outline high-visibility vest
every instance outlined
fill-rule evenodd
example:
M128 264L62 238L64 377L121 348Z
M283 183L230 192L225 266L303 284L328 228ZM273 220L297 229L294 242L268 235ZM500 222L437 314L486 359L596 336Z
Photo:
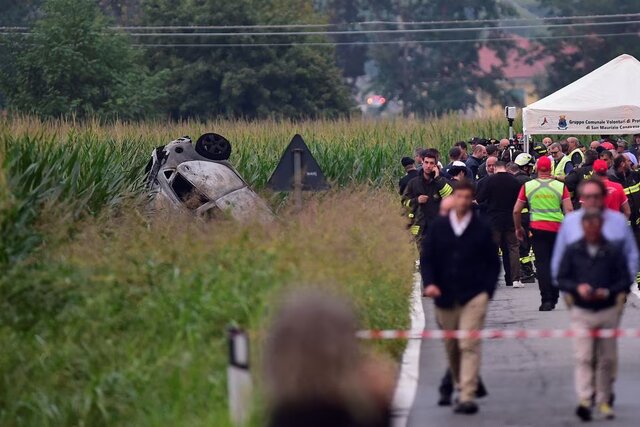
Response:
M563 158L554 166L552 173L553 176L565 176L565 168L568 163L570 163L571 159L570 156L565 156L561 157Z
M529 204L530 216L530 221L539 221L562 222L564 217L562 209L562 197L564 190L564 184L554 179L544 179L538 178L525 183L525 194Z
M580 154L580 159L581 157L580 163L579 165L575 165L573 166L578 167L585 163L585 158L584 153L579 149L581 148L575 148L568 156L568 157L570 161L573 157L573 155L577 153Z

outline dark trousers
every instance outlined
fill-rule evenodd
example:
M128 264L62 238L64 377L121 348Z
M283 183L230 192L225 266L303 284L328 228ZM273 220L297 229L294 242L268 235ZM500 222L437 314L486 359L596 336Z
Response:
M553 286L551 279L551 259L553 249L557 235L557 233L532 229L532 237L531 241L535 257L535 263L542 303L548 302L556 304L559 297L559 291L557 287Z
M530 253L531 245L529 234L530 231L528 215L523 214L522 223L525 232L524 235L524 240L520 241L519 252L520 258L528 258Z
M506 231L494 229L492 235L494 242L500 249L502 253L502 260L505 273L505 280L506 286L512 286L514 280L520 280L521 277L519 257L519 243L514 230Z

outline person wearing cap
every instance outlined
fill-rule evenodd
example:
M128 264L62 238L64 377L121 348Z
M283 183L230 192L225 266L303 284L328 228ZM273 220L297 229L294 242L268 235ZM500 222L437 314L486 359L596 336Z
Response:
M528 206L522 210L522 225L525 232L523 238L519 243L519 256L521 275L521 283L535 283L535 272L533 264L533 254L530 237L530 216ZM532 179L531 177L535 164L534 157L527 153L521 153L516 158L514 163L507 165L508 171L514 175L521 188L524 184Z
M457 160L451 163L448 170L448 175L452 181L459 181L466 178L468 173L468 169L465 163L461 161Z
M452 194L453 189L441 175L437 165L438 159L436 150L423 150L424 158L422 172L408 183L406 187L402 198L402 202L405 207L412 222L410 228L411 233L415 238L419 249L421 248L420 243L427 235L430 224L439 216L441 201Z
M608 179L608 171L609 169L606 162L602 160L596 160L593 167L594 175L598 177L604 184L607 190L607 195L605 199L605 203L606 207L615 211L622 212L629 219L631 214L627 196L623 188L620 184L613 182Z
M406 187L409 182L419 174L416 168L415 162L412 158L408 157L403 157L401 160L401 164L405 171L405 175L399 180L399 192L402 196Z
M617 329L620 323L621 314L617 304L628 295L631 280L623 254L619 246L608 241L603 234L604 219L600 209L585 209L581 219L583 238L567 247L561 260L557 276L558 286L566 294L570 308L572 330L581 331L589 331L595 329ZM610 403L617 362L617 342L615 337L592 337L587 335L574 337L575 375L575 386L579 402L575 414L584 422L592 419L592 398L595 394L595 402L602 417L612 420L615 416Z
M571 195L574 209L580 209L580 202L577 191L579 184L583 181L590 178L593 174L593 164L598 158L598 153L594 150L587 150L584 154L584 162L582 166L574 169L566 178L564 182Z
M607 140L605 140L599 145L605 150L615 150L616 148L612 143Z
M560 181L564 181L565 177L572 171L574 167L570 157L564 154L562 150L562 145L556 142L549 146L549 152L553 160L553 163L551 172L551 176L555 179Z
M525 232L522 226L522 211L528 203L530 214L530 225L532 236L532 244L536 259L535 262L541 298L540 311L550 311L554 309L559 297L558 289L553 286L551 280L551 258L556 238L565 214L571 212L573 208L568 190L562 182L556 180L551 177L552 163L546 156L537 160L536 168L539 177L526 183L521 189L513 210L514 223L517 237L523 241Z
M457 146L453 146L449 151L449 155L450 163L446 165L443 169L443 175L447 178L452 178L450 171L451 168L456 161L464 163L463 158L463 152L461 148ZM470 179L472 179L472 171L465 166L465 176Z
M574 167L575 168L581 167L585 160L585 158L582 150L582 146L579 141L576 137L570 137L566 140L568 147L569 152L568 156Z
M487 155L487 148L480 144L474 146L472 154L467 160L465 165L471 170L472 176L474 181L478 179L478 171L480 166L484 160Z

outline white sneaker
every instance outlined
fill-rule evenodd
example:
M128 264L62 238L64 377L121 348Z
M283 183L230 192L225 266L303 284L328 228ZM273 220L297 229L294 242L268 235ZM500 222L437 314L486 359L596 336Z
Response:
M513 284L513 288L525 288L525 284L520 281L514 281Z

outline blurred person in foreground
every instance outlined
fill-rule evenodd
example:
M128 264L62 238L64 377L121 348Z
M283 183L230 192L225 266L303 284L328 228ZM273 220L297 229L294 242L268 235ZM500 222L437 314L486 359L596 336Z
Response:
M602 233L609 244L620 246L622 255L626 261L626 266L630 277L635 277L638 271L638 248L632 232L627 223L626 217L621 213L607 208L604 202L608 191L602 181L596 178L591 178L581 183L578 189L582 208L566 215L557 237L553 251L553 256L551 264L552 274L554 283L557 284L559 267L566 248L584 237L584 231L581 223L582 217L587 209L596 209L602 213L603 223Z
M353 309L343 300L317 291L308 290L296 292L289 296L275 317L265 344L265 387L269 410L269 427L390 427L390 408L395 385L395 375L391 363L386 360L363 355L356 337L357 323Z
M587 332L594 329L617 329L620 321L619 301L624 300L629 291L631 280L624 258L619 246L610 243L603 235L602 231L604 219L600 209L585 209L581 219L583 238L569 245L564 252L558 272L558 284L561 290L566 292L571 314L571 326L573 330ZM584 422L592 419L591 399L595 392L595 401L601 416L607 419L614 419L614 413L610 402L617 361L617 337L608 338L584 336L574 337L575 375L575 386L579 401L575 414Z
M453 209L445 216L441 216L434 221L429 238L423 241L423 248L421 252L421 271L424 287L424 296L435 299L437 324L444 330L481 330L484 324L488 303L494 292L500 267L496 244L493 243L490 226L473 211L474 187L470 181L464 180L457 183L453 195ZM445 344L449 365L454 382L460 390L460 396L453 412L463 414L473 414L479 411L475 400L477 396L481 354L481 341L475 337L464 339L446 339Z
M399 181L399 194L402 195L404 194L404 191L409 182L419 174L418 170L416 168L415 161L409 157L403 157L401 160L401 164L404 169L405 174Z
M530 217L531 242L535 256L535 263L541 299L540 311L554 311L559 298L559 290L552 285L551 274L551 263L552 253L556 238L565 214L573 210L569 193L564 184L551 178L552 162L548 157L540 157L536 164L538 177L527 182L522 186L513 210L514 223L517 237L520 241L524 241L525 231L522 225L522 210L528 206Z

